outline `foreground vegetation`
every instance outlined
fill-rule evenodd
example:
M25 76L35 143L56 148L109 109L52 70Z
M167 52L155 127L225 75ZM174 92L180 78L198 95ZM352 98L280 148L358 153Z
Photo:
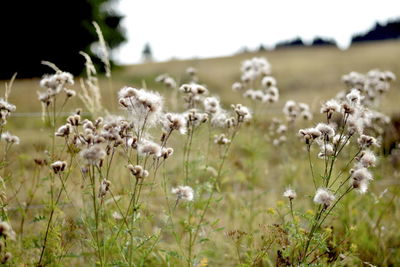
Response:
M354 46L347 52L331 48L303 49L287 49L255 55L247 54L227 58L146 64L128 67L98 81L89 59L82 83L48 62L50 75L39 81L15 81L12 85L8 81L5 101L18 107L7 106L8 112L38 112L34 117L8 117L1 131L13 133L2 138L2 230L1 257L5 264L43 266L95 265L106 266L214 266L362 265L393 266L399 263L399 204L398 171L399 157L397 124L387 122L384 115L366 116L366 109L381 111L394 120L399 92L397 83L389 72L370 72L368 78L351 74L342 83L341 76L354 70L363 73L375 68L399 74L400 62L396 61L400 53L397 42ZM364 88L365 84L377 80L377 85L370 85L377 94L371 99ZM259 58L240 65L243 60L255 57L266 56L271 64ZM40 102L35 92L40 91Z

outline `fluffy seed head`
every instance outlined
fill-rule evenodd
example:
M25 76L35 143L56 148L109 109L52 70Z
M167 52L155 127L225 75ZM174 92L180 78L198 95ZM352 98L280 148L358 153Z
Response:
M324 188L318 188L318 189L313 199L315 203L324 205L325 208L329 207L335 199L335 196L326 189Z
M99 145L94 145L87 149L82 150L80 153L81 157L86 160L87 164L92 165L97 165L103 161L106 155L106 153L104 149Z
M172 193L177 195L178 200L191 201L192 201L194 196L194 192L192 188L188 186L179 186L177 187L172 189Z
M64 171L67 166L67 162L65 161L57 161L53 163L52 162L51 166L55 174L57 174Z
M284 191L283 196L289 198L289 200L292 200L296 198L297 196L296 192L292 189L290 188L288 188Z

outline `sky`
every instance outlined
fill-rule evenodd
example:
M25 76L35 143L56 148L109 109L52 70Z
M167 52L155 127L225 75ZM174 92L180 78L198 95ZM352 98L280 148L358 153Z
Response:
M275 1L265 0L162 0L121 0L117 3L116 10L125 17L121 23L125 29L128 41L115 51L113 56L116 61L122 64L140 63L141 59L141 53L145 44L150 43L155 60L164 61L174 58L182 59L211 57L232 55L244 47L251 49L259 47L261 43L268 47L272 47L277 42L290 39L299 36L305 41L311 41L316 36L333 37L341 48L348 48L353 33L364 32L374 25L376 21L383 22L390 18L400 18L400 0L382 0L378 1L362 0L337 0L333 1L317 0L279 0Z

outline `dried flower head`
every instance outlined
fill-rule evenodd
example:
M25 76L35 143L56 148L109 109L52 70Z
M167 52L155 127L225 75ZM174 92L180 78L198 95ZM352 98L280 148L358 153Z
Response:
M379 145L377 141L374 137L366 135L361 135L357 140L359 147L365 149L363 148L367 148L373 145L378 147Z
M181 134L185 134L187 131L187 122L185 116L181 114L172 113L168 113L163 116L163 118L162 122L163 130L168 133L173 131L174 130L178 130Z
M101 165L101 163L104 159L106 155L106 153L104 149L99 145L94 145L87 149L85 149L80 152L81 157L86 160L87 164L92 165Z
M161 155L161 146L154 142L149 140L143 140L139 143L137 148L139 155L143 156L147 156L160 157Z
M337 112L340 112L340 108L341 109L338 101L334 99L330 99L332 100L329 100L325 103L323 105L320 111L321 113L325 113L327 116L328 120L331 119L332 115Z
M177 187L172 189L172 193L177 195L177 199L180 200L188 201L192 201L194 196L194 192L192 188L188 186L179 186Z
M335 131L333 127L327 124L323 123L318 123L316 127L315 127L321 134L323 138L323 139L328 141L335 136Z
M101 198L102 198L106 195L110 188L111 182L109 180L103 179L100 184L99 189L98 197Z
M296 192L292 189L290 188L288 188L284 191L283 196L289 198L289 200L292 200L296 198L297 196Z
M65 161L55 161L55 162L51 164L51 166L55 174L57 174L64 171L67 166L67 162Z
M13 135L8 132L5 132L1 134L1 139L5 141L6 143L11 144L17 144L17 146L20 142L20 140L18 136Z
M373 179L372 175L366 168L362 167L351 171L351 176L350 183L353 188L357 189L360 193L364 193L367 191L369 183Z
M318 189L314 197L314 201L315 203L324 205L325 208L329 207L335 199L335 196L326 189L324 188L318 188Z

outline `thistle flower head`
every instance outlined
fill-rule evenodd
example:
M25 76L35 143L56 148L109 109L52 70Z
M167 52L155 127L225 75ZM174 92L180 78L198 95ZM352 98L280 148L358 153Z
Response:
M299 130L299 136L301 136L306 144L309 145L316 139L320 137L321 136L321 132L316 128L306 128L308 129L303 129Z
M151 126L155 124L158 120L161 114L163 107L163 100L159 93L150 91L143 89L137 89L129 87L123 87L119 92L119 102L122 108L126 110L128 113L132 122L135 126L137 131L145 126L143 125Z
M290 200L292 200L296 198L297 196L296 192L292 189L290 188L288 188L284 191L283 196L289 199Z
M220 145L225 145L230 143L232 141L228 139L225 135L226 134L221 134L219 135L215 135L214 138L214 143Z
M362 134L357 140L359 147L365 149L363 148L367 148L373 145L379 147L379 145L377 141L374 137Z
M315 127L321 134L324 140L330 140L335 135L335 131L333 127L327 124L323 123L318 123L316 127Z
M203 123L207 122L208 120L208 114L206 113L199 112L199 111L195 109L192 109L184 113L187 123L188 126L191 125L196 127Z
M275 87L277 84L276 79L274 77L270 76L265 76L262 80L262 86L266 89L271 87Z
M110 188L111 184L111 182L109 180L105 179L103 179L100 184L99 189L98 197L101 198L102 198L106 195Z
M139 143L137 148L139 155L143 156L147 156L160 157L161 155L161 146L154 142L149 140L143 140Z
M203 100L204 110L208 113L212 114L217 113L220 109L220 102L218 98L214 97L208 97Z
M318 188L318 190L317 190L313 200L314 200L315 203L324 205L325 208L329 207L335 199L335 196L325 188Z
M325 144L321 142L320 150L320 154L319 152L318 157L323 159L324 158L329 157L334 155L334 149L331 143L325 143Z
M18 145L20 142L20 140L18 136L12 135L12 134L8 132L5 132L1 134L1 140L3 140L7 143L10 144L14 144Z
M323 105L320 111L322 113L326 113L328 119L331 119L332 115L337 112L340 112L340 106L337 100L333 99L332 99L330 100L329 100L325 103Z
M104 159L106 155L106 153L104 149L99 145L94 145L89 148L85 149L80 152L81 157L85 160L86 160L87 164L92 165L99 165Z
M65 161L55 161L55 162L51 164L51 166L55 174L57 174L63 172L67 166L67 162Z
M352 170L350 182L351 186L356 189L361 193L365 193L367 191L369 183L373 179L372 175L366 168L362 167L355 170Z
M177 195L177 199L180 200L188 201L192 201L194 196L194 192L192 188L188 186L179 186L177 187L172 189L172 193Z
M243 122L251 120L252 116L250 110L246 107L240 104L235 104L237 105L232 105L232 108L237 115L238 119L238 122Z
M239 82L235 82L232 86L232 90L235 91L239 91L243 90L243 85Z
M130 163L127 167L129 171L130 171L132 175L136 177L136 179L141 179L146 178L149 174L150 173L141 166L139 165L134 166L131 164Z
M11 226L8 222L4 221L0 221L0 237L5 237L6 239L15 240L15 237L16 235Z
M376 163L377 160L375 154L370 150L363 150L357 158L356 158L361 165L361 166L365 168L374 167Z
M174 130L178 130L181 134L185 134L187 131L187 127L186 129L187 122L185 116L181 114L173 113L168 113L163 116L162 122L163 130L168 133Z
M362 97L360 92L359 90L354 88L354 89L351 90L349 94L346 95L347 100L353 105L359 105L363 97Z

